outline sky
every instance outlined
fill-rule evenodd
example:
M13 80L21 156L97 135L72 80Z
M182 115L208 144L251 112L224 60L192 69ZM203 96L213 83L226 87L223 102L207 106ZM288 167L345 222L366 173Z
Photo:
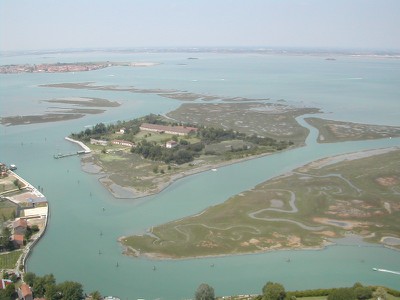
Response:
M84 48L157 47L285 47L359 49L400 50L400 0L165 0L0 0L0 51Z

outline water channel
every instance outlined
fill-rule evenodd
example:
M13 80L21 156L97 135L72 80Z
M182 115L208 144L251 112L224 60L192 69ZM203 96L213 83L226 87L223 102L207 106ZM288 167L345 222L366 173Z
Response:
M98 176L82 172L79 157L72 157L55 160L52 156L58 152L68 153L79 150L78 146L63 140L69 133L78 131L90 124L105 120L115 121L143 115L152 111L156 107L159 112L167 112L180 104L176 101L165 101L154 95L125 95L123 107L108 111L102 116L89 116L75 121L25 126L1 127L1 160L17 164L19 174L35 186L41 186L49 202L51 213L47 233L33 250L27 264L28 270L40 274L54 273L58 281L70 280L82 282L87 292L98 290L104 295L114 295L124 299L190 299L200 283L205 282L213 286L217 295L246 294L260 293L263 285L268 281L280 282L289 290L324 287L349 286L358 281L366 284L383 285L394 288L400 288L400 275L372 271L373 267L398 271L400 267L400 252L388 249L378 245L367 244L356 238L345 239L323 250L279 251L260 254L178 260L157 261L124 256L117 240L120 236L141 233L152 226L201 212L205 208L222 202L231 196L253 187L266 180L317 159L334 155L384 147L400 146L400 138L329 144L316 144L317 131L299 118L300 123L310 129L307 146L221 168L216 172L206 172L188 177L178 181L159 194L141 199L115 199L98 181ZM38 79L28 85L30 78L22 86L23 97L30 99L29 91L37 91L36 84L48 82L50 77L39 75ZM61 91L73 96L85 94L98 95L117 100L120 95L108 92ZM50 78L55 82L65 82L69 73ZM43 88L44 97L62 92ZM84 81L87 74L82 74L77 81ZM19 104L19 97L14 97L15 105ZM3 91L2 98L11 95ZM26 105L36 108L36 103Z

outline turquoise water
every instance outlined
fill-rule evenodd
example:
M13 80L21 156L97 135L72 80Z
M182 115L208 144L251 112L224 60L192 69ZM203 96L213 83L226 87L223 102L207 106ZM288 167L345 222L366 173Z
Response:
M213 286L217 295L259 293L266 281L282 282L288 290L321 287L348 286L358 281L368 284L380 284L395 288L400 288L400 275L372 271L373 267L400 271L400 252L355 241L343 241L322 251L280 251L261 254L197 259L156 261L125 257L117 240L120 236L144 232L149 227L199 212L257 184L315 159L341 153L391 146L400 146L400 139L392 139L319 145L315 143L316 131L312 130L306 147L222 168L215 172L205 172L180 180L158 195L136 200L126 199L115 199L100 185L96 176L82 172L78 156L57 160L52 159L53 153L77 150L77 146L64 140L67 135L99 122L114 122L121 119L129 119L149 113L164 113L179 106L180 102L151 94L42 88L38 84L89 81L99 84L131 85L140 88L169 88L214 95L283 99L294 105L319 106L325 113L323 117L332 119L391 125L400 125L400 61L386 59L338 57L337 61L325 61L322 57L302 56L284 56L199 54L199 60L187 60L188 54L144 54L130 55L95 53L93 57L88 53L42 58L37 56L1 57L2 64L21 62L110 60L115 61L159 61L161 65L149 68L113 68L84 73L66 74L34 74L0 75L0 115L41 113L47 110L47 104L39 101L60 97L99 97L122 102L121 107L108 109L104 114L64 122L26 126L0 127L0 160L18 165L18 173L34 185L43 187L50 204L49 226L45 236L34 249L28 261L28 270L40 274L53 273L58 281L73 280L82 282L87 292L98 290L104 295L115 295L123 299L183 299L192 297L199 283L206 282ZM285 262L289 256L292 262Z

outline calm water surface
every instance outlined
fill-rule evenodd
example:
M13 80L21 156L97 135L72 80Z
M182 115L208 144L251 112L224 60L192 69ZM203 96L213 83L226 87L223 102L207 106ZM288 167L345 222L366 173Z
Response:
M108 123L123 119L130 119L150 113L165 113L179 106L181 102L150 94L42 88L40 84L70 82L90 82L147 88L163 88L184 90L212 95L269 98L273 101L283 99L294 105L320 107L325 113L322 117L334 119L377 124L400 125L400 62L395 60L340 57L335 61L325 61L324 57L199 54L199 60L187 60L187 54L123 54L87 53L49 57L31 56L1 57L1 64L104 60L117 61L157 61L163 64L150 68L112 68L86 73L0 75L0 116L44 113L49 105L40 101L64 97L99 97L121 102L121 107L109 109L103 114L70 121L26 126L0 127L0 147L1 161L18 164L18 173L34 185L43 187L50 206L49 226L45 236L34 249L28 261L27 270L40 274L54 273L58 281L73 280L82 282L87 292L98 290L104 295L115 295L123 299L184 299L192 297L198 285L203 282L211 284L218 295L259 293L266 281L282 282L288 290L321 287L349 286L358 281L367 284L380 284L394 288L400 288L400 275L372 271L372 266L400 271L400 252L354 240L342 240L336 245L320 251L280 251L261 254L196 259L156 261L125 257L117 240L120 236L141 233L152 226L197 213L209 206L223 202L229 197L268 179L319 158L342 153L391 146L400 146L400 139L392 139L319 145L315 143L316 130L312 129L306 147L222 168L215 172L204 172L179 181L158 195L136 200L114 199L99 183L96 176L82 172L78 156L54 161L53 153L76 151L77 146L63 140L67 135L99 122Z

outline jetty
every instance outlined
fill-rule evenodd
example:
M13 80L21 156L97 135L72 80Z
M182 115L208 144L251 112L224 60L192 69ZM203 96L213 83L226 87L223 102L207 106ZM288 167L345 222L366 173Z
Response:
M54 158L57 159L72 156L86 154L92 153L91 152L90 148L80 141L78 141L68 137L65 137L65 139L69 141L77 144L83 148L83 150L80 150L76 152L65 154L59 153L54 155Z

